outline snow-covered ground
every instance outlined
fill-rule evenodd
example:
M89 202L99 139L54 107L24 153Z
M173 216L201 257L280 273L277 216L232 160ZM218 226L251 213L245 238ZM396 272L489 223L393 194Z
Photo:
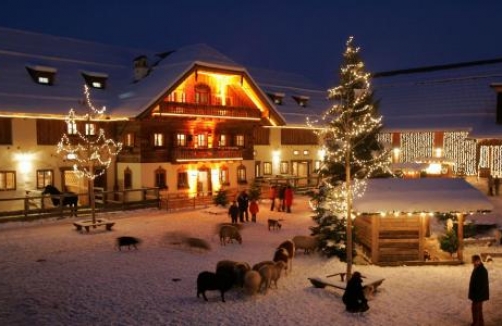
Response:
M71 219L24 223L9 223L0 226L0 325L270 325L470 325L470 303L467 298L467 288L472 266L468 264L457 266L419 266L383 267L363 265L354 266L354 270L367 274L384 277L385 281L369 302L370 310L363 315L345 313L340 290L313 288L307 278L345 271L345 265L336 259L325 259L316 254L306 255L298 252L291 275L281 277L278 289L270 289L267 295L260 294L250 297L237 288L226 293L226 303L222 303L217 292L208 292L209 303L196 296L196 276L203 270L214 271L216 263L223 259L245 261L251 264L271 259L275 248L279 243L298 234L309 234L308 227L312 223L305 198L297 197L292 214L269 212L266 202L261 205L257 224L246 223L242 231L243 245L233 244L222 247L215 233L216 224L230 221L226 214L216 215L207 213L208 209L168 214L164 211L148 210L110 214L106 217L117 221L113 231L108 232L101 228L84 235L74 230ZM491 298L484 306L486 325L502 325L502 258L496 258L494 262L486 264L490 276ZM170 244L170 239L175 231L207 240L213 246L210 251L205 252ZM115 238L124 235L131 235L142 239L139 250L116 251ZM284 220L281 231L268 231L265 220L270 217ZM478 248L466 247L465 258L476 252L500 250L500 248Z

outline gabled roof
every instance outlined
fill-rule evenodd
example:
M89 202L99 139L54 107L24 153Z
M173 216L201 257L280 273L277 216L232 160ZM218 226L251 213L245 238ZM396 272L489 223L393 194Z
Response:
M84 80L82 73L89 72L107 77L105 89L91 90L94 105L105 105L108 113L115 118L126 117L136 117L152 105L190 71L197 66L240 72L248 77L251 83L257 83L257 91L274 113L280 123L294 123L305 124L305 112L310 112L317 107L318 97L324 97L324 92L300 76L275 73L260 74L258 79L243 66L238 64L216 50L204 44L197 44L162 52L157 52L150 50L123 48L96 43L4 28L0 28L0 112L9 113L48 114L65 115L71 107L79 111L82 106ZM54 86L41 85L34 82L26 71L26 65L53 67L57 69ZM145 78L135 82L133 71L133 59L146 57L150 66L150 70ZM265 93L269 90L275 88L287 89L288 98L284 107L275 106ZM292 95L310 96L308 107L303 109L293 101ZM281 75L280 80L269 77Z
M384 130L391 131L397 131L448 130L452 131L461 130L470 131L470 136L479 138L502 137L502 126L496 124L496 92L490 88L490 84L502 81L502 60L491 60L470 63L431 67L427 67L396 72L375 74L373 81L373 86L375 90L375 99L380 99L380 112L383 116Z

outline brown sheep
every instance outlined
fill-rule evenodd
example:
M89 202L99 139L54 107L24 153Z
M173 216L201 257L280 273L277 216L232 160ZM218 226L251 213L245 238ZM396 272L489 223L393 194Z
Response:
M234 239L237 240L239 244L242 244L242 238L238 229L235 227L231 225L222 225L219 232L220 238L220 244L222 245L226 245L228 238L228 242L231 242L233 238Z
M297 249L303 249L305 254L311 253L309 252L317 250L319 243L318 237L314 236L305 236L300 235L293 237L292 241L294 242L296 250Z
M263 261L258 263L254 265L253 264L252 270L259 271L260 268L265 265L274 265L275 263L276 262L270 260L268 261Z
M250 270L245 274L244 283L244 287L247 293L251 295L253 295L257 293L260 287L261 281L261 277L258 271Z
M244 283L244 276L247 271L251 269L248 263L244 262L240 262L229 260L222 260L217 263L216 268L216 273L220 274L225 273L233 275L235 281L234 284L238 286L243 287Z

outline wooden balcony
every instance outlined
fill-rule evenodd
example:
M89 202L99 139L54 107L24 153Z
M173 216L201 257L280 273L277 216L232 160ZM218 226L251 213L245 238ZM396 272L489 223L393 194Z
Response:
M204 116L251 120L261 120L261 113L258 109L250 107L216 106L218 105L205 105L189 103L169 102L162 102L159 106L159 110L152 113L154 116Z
M243 149L236 147L227 147L225 148L177 148L172 151L172 163L176 162L207 161L224 161L239 160L243 160Z

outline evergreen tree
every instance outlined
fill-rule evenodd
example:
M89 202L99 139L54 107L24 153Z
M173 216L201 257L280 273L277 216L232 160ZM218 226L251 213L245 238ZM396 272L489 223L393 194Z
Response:
M213 198L213 202L216 206L221 205L219 206L225 207L229 202L227 191L223 189L219 189L216 194Z
M259 181L255 178L251 184L250 187L248 195L249 196L249 200L259 200L261 196L261 185Z
M352 203L354 196L362 196L365 186L365 179L385 171L389 160L388 153L379 142L377 137L382 127L382 118L378 113L377 104L373 99L373 94L370 87L370 74L365 71L365 66L359 55L359 48L354 45L353 37L349 37L340 70L340 85L328 90L328 97L334 103L323 115L324 126L318 133L319 139L325 154L322 167L318 172L323 183L323 188L317 196L317 207L314 219L319 225L313 229L315 234L320 235L323 252L332 253L347 261L347 274L351 276L351 269L353 253L352 234Z
M452 229L446 231L445 235L444 235L439 238L440 246L441 250L448 252L453 257L453 253L457 252L458 248L458 239L456 233L454 229Z

